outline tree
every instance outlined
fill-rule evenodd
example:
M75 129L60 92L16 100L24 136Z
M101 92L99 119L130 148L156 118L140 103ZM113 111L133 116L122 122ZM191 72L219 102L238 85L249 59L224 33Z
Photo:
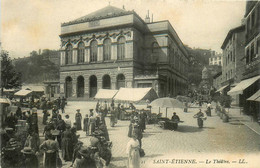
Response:
M7 51L2 51L1 54L1 94L3 93L3 89L10 89L15 88L21 86L21 73L17 73L15 70L11 60Z

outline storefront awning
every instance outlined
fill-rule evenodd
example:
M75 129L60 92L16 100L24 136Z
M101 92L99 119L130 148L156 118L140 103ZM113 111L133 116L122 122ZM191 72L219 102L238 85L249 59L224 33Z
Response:
M249 79L247 79L242 81L228 92L228 95L232 95L243 94L243 91L254 83L259 79L260 79L260 75Z
M104 89L99 89L96 95L95 94L95 99L103 99L104 100L113 99L113 97L117 94L118 90Z
M254 101L260 101L260 90L257 91L257 92L247 99L247 100Z
M26 96L30 94L31 93L33 92L30 90L21 90L17 92L13 95L18 96Z
M9 104L10 106L11 102L8 98L0 98L0 103L3 104Z
M217 90L216 92L220 92L225 89L225 88L229 86L230 85L226 85L222 87Z
M122 101L137 102L141 100L147 100L151 101L157 98L158 98L158 96L154 89L150 87L151 88L120 88L120 89L116 95L115 95L114 99L117 100Z

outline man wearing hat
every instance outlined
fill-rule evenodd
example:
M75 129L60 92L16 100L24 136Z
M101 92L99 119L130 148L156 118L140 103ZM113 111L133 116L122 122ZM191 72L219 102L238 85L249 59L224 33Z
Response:
M77 130L82 130L82 123L81 125L82 121L82 116L80 112L80 109L75 110L78 112L75 114L75 120L77 125L76 129L77 127Z
M61 100L61 104L60 105L62 113L65 113L65 110L64 109L66 104L66 100L64 96L63 96Z
M143 135L141 130L138 124L139 123L134 123L133 125L134 129L133 127L133 131L132 135L137 135L137 140L139 141L140 147L141 149L142 145L142 141Z
M37 108L33 108L32 110L32 114L31 127L31 131L32 131L38 134L39 133L38 122Z
M44 109L43 112L43 120L42 124L45 125L47 124L48 116L50 116L50 115L47 109Z
M75 168L83 168L87 167L92 168L96 168L96 165L94 160L93 159L92 157L91 159L91 149L88 147L82 147L79 151L78 153L83 157L81 159L77 159L74 165L72 166Z
M83 131L85 131L87 136L88 134L89 136L89 119L88 114L86 114L84 119L83 122L84 126L83 127Z
M90 133L91 136L92 134L95 130L96 124L96 118L95 118L93 113L93 109L90 109L89 125Z
M72 128L68 125L67 124L66 129L62 134L62 143L61 147L62 151L62 156L65 161L71 161L72 159L73 150L72 139L72 134L70 128Z
M38 166L39 168L38 159L33 150L29 147L26 147L22 150L20 151L22 152L24 156L23 163L23 167L30 168L38 168Z

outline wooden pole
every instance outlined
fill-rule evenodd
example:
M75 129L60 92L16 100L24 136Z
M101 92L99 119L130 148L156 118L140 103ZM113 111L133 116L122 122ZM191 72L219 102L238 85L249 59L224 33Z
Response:
M166 119L167 117L167 106L166 108Z

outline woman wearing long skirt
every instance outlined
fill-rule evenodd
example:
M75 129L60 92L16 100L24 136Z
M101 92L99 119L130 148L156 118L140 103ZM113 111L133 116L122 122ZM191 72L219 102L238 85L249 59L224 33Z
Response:
M82 130L82 125L81 124L82 120L82 116L80 112L80 109L77 109L77 112L75 116L75 119L77 127L76 129L78 130Z
M127 168L140 168L140 157L139 148L140 150L139 141L137 139L137 135L135 134L133 134L132 137L128 143L127 146L126 152L128 156Z
M72 139L72 134L70 130L70 126L68 126L67 125L66 130L67 131L63 132L62 137L62 148L61 146L62 152L62 156L65 161L71 161L72 159L73 150Z
M87 113L83 121L84 127L83 126L83 131L85 131L87 136L88 134L89 136L89 118Z
M59 167L58 164L57 160L58 156L59 146L58 142L54 140L56 138L51 134L49 134L48 137L48 139L43 142L40 146L39 148L42 150L44 150L43 165L44 168L55 168Z
M89 124L90 134L91 136L95 130L96 122L96 118L92 115L94 114L90 114L89 120Z

